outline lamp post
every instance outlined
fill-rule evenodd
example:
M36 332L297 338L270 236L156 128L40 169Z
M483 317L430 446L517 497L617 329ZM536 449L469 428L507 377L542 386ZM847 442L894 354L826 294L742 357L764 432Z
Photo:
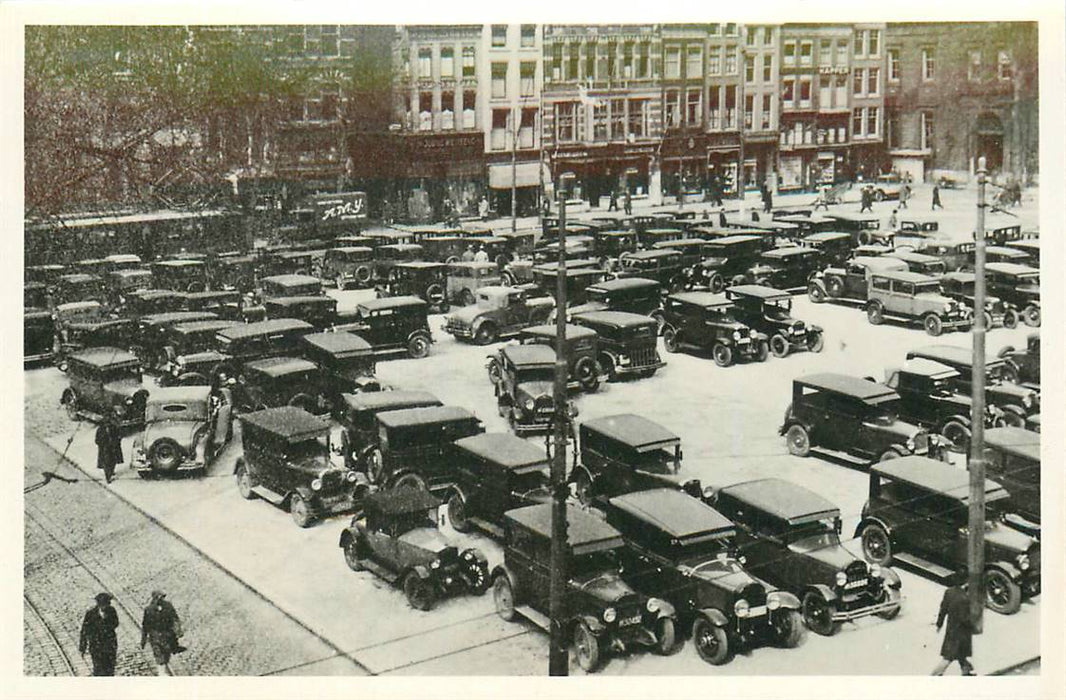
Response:
M516 218L517 214L516 197L516 173L518 126L515 116L514 107L509 111L511 145L511 231L516 232Z
M986 159L981 156L978 161L977 221L975 235L975 265L974 320L972 331L973 356L971 420L972 431L968 464L969 476L968 551L967 563L968 571L970 614L973 632L980 634L983 630L984 586L985 469L984 458L985 368L985 321L984 308L986 293L985 271L986 251L985 235Z
M745 134L746 100L745 88L746 80L747 57L746 50L743 46L739 49L739 60L738 64L739 70L737 110L738 114L738 138L739 144L738 155L737 186L741 218L746 214L745 201L746 190L745 175Z

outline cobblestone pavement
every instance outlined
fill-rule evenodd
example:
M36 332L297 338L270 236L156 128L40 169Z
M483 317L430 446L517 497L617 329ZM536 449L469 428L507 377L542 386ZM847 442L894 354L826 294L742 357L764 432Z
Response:
M362 669L327 643L258 596L249 593L246 587L197 551L110 492L83 477L75 484L54 482L25 496L25 579L24 671L26 675L89 675L92 667L76 653L81 616L93 603L94 594L104 589L114 594L120 621L118 675L152 675L155 668L149 651L139 649L141 611L153 588L165 590L181 616L186 633L182 641L189 651L175 658L171 666L178 675L257 675L283 672L290 667L312 664L316 674L362 674ZM39 482L41 470L53 470L67 477L77 473L69 464L54 469L58 455L32 435L26 435L26 485ZM329 657L330 664L315 663Z

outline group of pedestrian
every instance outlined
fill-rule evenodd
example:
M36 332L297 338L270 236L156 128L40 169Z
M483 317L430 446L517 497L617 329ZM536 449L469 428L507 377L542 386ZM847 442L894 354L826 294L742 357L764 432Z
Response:
M92 663L92 676L114 676L117 658L117 630L119 623L117 612L111 603L113 596L105 591L95 595L96 605L84 613L80 632L78 649L83 658L88 652ZM144 611L141 626L141 648L150 645L159 676L173 676L169 663L172 655L186 650L179 640L184 634L180 619L174 607L166 598L165 592L154 590Z
M473 244L469 244L460 257L463 262L489 262L489 256L483 244L478 246L479 247L475 250Z

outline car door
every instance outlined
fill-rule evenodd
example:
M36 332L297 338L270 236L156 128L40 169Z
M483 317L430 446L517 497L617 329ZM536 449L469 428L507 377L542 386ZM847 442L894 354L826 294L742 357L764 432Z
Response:
M968 512L961 502L955 499L936 494L928 499L922 506L926 523L926 534L924 545L927 556L934 561L951 568L966 561L966 553ZM965 473L962 473L962 484L965 485Z
M844 283L846 296L866 299L867 293L867 280L866 271L864 267L860 265L849 265L845 274Z
M854 451L861 446L860 442L862 422L864 408L861 402L851 397L839 394L829 393L826 408L826 420L822 426L822 444L833 449L845 451Z

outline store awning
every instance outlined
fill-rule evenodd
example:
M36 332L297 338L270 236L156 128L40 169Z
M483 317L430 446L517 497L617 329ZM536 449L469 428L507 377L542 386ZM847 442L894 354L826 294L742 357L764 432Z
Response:
M540 162L524 162L515 164L514 171L515 186L519 188L530 187L539 187L542 181L541 175L539 171ZM512 185L512 166L509 162L501 164L490 164L489 169L489 188L494 189L510 189ZM547 182L552 181L549 173L545 172L543 180Z

